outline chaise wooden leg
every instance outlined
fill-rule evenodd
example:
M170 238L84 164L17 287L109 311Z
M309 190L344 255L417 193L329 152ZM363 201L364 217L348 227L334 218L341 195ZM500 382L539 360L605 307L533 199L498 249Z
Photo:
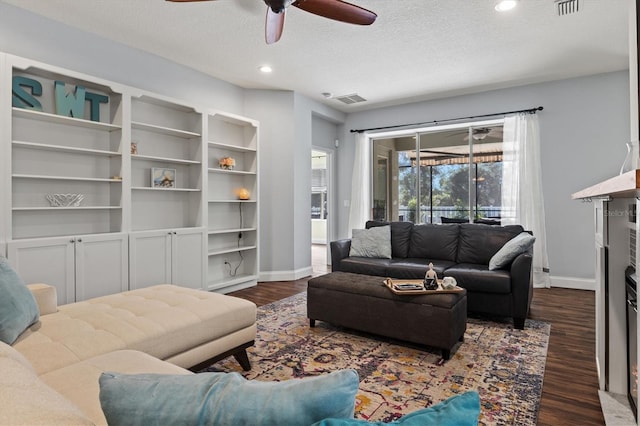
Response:
M514 328L518 329L523 330L525 326L525 318L513 318Z
M245 371L247 371L251 370L251 366L246 349L245 350L244 348L239 351L233 354L234 357L243 369Z
M445 360L449 360L451 356L451 352L450 349L442 349L442 358Z

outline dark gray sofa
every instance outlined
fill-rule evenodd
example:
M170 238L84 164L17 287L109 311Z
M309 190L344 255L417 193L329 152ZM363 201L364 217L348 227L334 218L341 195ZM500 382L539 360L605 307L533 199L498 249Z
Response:
M367 221L366 228L391 225L392 259L357 257L349 257L351 239L346 239L330 242L332 270L393 278L414 279L423 279L431 262L439 277L453 276L459 285L467 290L467 311L513 318L514 328L523 329L529 310L533 293L532 278L532 250L519 255L504 269L489 270L489 260L509 240L525 230L519 225L502 226L479 224L429 224L415 225L409 222L383 222Z

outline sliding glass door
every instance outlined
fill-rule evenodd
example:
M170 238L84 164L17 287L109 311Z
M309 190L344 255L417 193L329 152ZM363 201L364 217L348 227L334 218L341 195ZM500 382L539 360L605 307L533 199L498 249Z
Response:
M389 220L407 221L416 223L482 222L499 224L500 216L502 169L502 121L493 121L479 124L460 126L450 126L447 130L431 129L374 141L374 152L382 146L389 150L394 161L386 163L386 171L392 176L385 178L389 186L385 192L381 188L382 180L375 184L374 211L381 194L391 194L391 199L386 199L385 206L397 204L397 209L387 209ZM375 156L374 170L381 171L380 156Z

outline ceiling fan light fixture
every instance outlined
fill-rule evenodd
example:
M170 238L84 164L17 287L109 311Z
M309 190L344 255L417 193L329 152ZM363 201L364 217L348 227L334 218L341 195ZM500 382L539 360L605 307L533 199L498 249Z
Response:
M272 72L273 70L271 66L265 65L263 65L259 67L260 72L267 74Z
M495 6L495 10L499 12L505 12L513 9L517 6L518 0L500 0Z

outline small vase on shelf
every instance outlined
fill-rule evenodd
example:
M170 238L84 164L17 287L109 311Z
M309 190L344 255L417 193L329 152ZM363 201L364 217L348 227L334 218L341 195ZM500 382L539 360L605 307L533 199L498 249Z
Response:
M621 175L637 168L638 164L639 151L638 146L638 141L634 141L626 143L627 153L623 164L620 171Z

